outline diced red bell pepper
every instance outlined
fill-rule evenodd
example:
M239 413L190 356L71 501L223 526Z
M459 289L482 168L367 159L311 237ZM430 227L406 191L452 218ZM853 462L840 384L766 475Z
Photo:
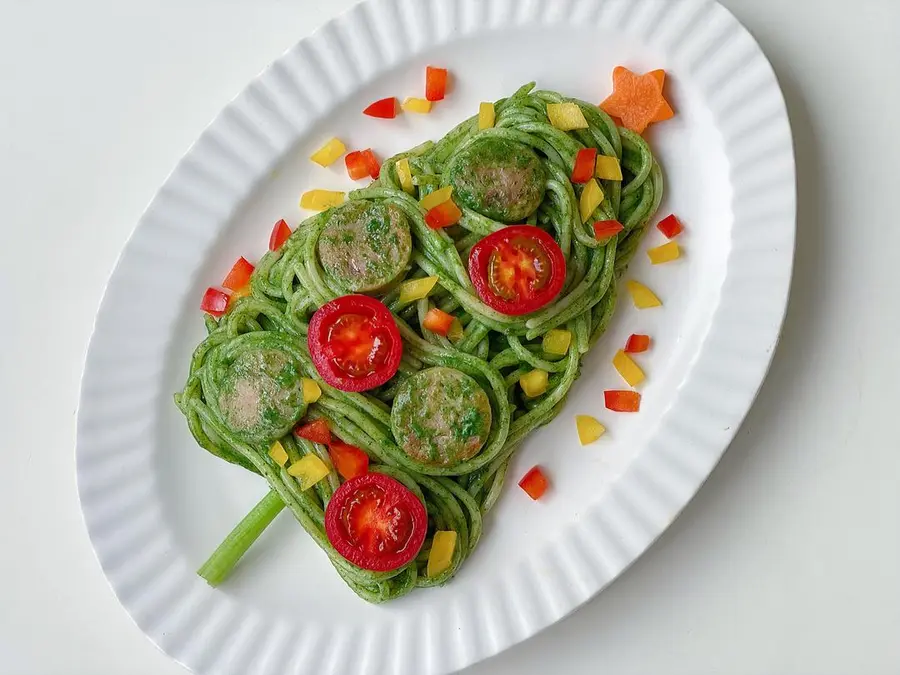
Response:
M327 421L320 418L299 426L294 430L294 434L301 438L324 445L331 444L331 433Z
M251 263L241 256L235 263L223 282L222 286L233 291L237 291L246 287L255 268Z
M435 333L446 337L450 330L452 324L454 320L454 316L443 311L437 308L432 308L427 312L423 322L423 327Z
M622 390L616 391L605 391L604 394L606 408L612 411L618 412L631 413L638 412L640 408L641 396L638 392Z
M597 159L597 148L585 148L578 151L571 177L571 183L583 184L586 183L594 177L595 170Z
M448 77L448 73L447 69L427 66L426 71L426 99L429 101L439 101L445 98Z
M624 351L627 353L641 353L648 350L651 342L650 337L647 335L632 334L628 339Z
M539 466L535 466L527 472L523 478L519 481L518 485L534 500L540 499L548 489L549 481Z
M616 220L610 220L608 221L601 221L594 223L593 229L594 227L595 238L599 241L601 241L618 234L624 230L624 228L622 224Z
M389 97L376 101L363 110L364 114L371 117L387 119L394 119L397 115L398 102L396 97Z
M678 236L684 229L677 217L673 214L663 219L656 227L669 239L672 239Z
M347 154L345 158L345 163L350 179L357 180L366 177L377 179L380 173L380 165L374 153L370 148L362 151L354 151Z
M269 243L269 249L272 251L277 251L285 242L290 236L292 232L285 220L281 219L275 224L271 233Z
M451 198L434 207L427 212L425 217L425 221L428 227L435 230L451 226L457 223L462 216L462 212Z
M228 294L216 288L211 287L206 290L200 305L201 310L215 317L221 317L227 309L229 300Z
M335 439L329 446L329 455L337 471L346 481L368 473L369 461L369 457L359 448Z

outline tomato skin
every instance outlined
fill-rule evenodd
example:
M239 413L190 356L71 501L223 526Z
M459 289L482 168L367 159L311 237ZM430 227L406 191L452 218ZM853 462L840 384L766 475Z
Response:
M404 566L415 558L425 541L428 525L427 511L421 500L399 481L380 473L367 473L344 482L333 495L325 510L325 530L330 543L341 556L358 567L373 571L391 571ZM390 537L399 534L399 540Z
M308 345L313 364L326 383L342 391L351 392L361 392L380 386L396 374L400 364L403 349L400 334L393 316L383 303L369 296L355 294L340 297L324 305L315 312L308 326ZM377 354L379 361L373 364L362 364L363 373L356 376L352 375L338 365L334 345L329 343L329 336L333 328L348 317L363 320L369 336L373 339L373 349L381 345ZM352 360L352 354L347 361Z
M566 276L566 261L561 249L552 236L534 225L516 225L506 227L483 238L472 249L469 260L469 275L479 296L488 306L497 311L510 316L518 316L531 313L545 306L554 300L562 290ZM549 265L549 278L542 287L532 292L528 298L518 294L513 300L502 297L491 286L489 267L496 251L520 238L532 242L546 259L541 262Z

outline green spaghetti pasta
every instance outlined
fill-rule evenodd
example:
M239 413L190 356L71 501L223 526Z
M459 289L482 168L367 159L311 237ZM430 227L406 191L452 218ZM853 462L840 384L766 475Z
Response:
M286 508L315 541L350 588L368 602L382 602L450 580L473 553L483 532L483 519L500 497L511 456L533 430L555 419L580 373L582 357L603 334L616 307L616 280L626 268L663 197L662 171L642 137L619 127L599 108L528 84L495 104L496 126L479 131L476 117L464 121L439 140L389 158L373 184L349 194L349 202L306 219L278 250L266 253L252 274L249 295L234 300L220 319L207 318L208 335L193 353L187 383L175 399L199 445L216 456L262 476L269 491L198 571L210 584L220 583L278 513ZM371 459L370 470L401 482L425 505L429 523L425 543L412 561L388 572L360 568L337 552L325 532L326 509L341 484L326 447L290 433L301 420L326 420L334 436L362 450ZM381 298L393 315L404 346L397 375L365 393L350 393L328 385L319 372L307 341L312 315L324 304L353 292ZM514 223L526 223L550 235L560 247L567 267L562 292L549 304L525 315L508 315L484 303L468 271L470 252L482 239ZM403 416L453 386L465 401L458 427L471 428L454 446L419 444L421 420ZM585 223L578 208L582 187L569 181L577 153L586 147L621 161L624 181L601 181L606 197ZM463 214L455 226L436 230L428 226L421 198L449 184ZM502 204L478 171L492 163L513 168L524 179L502 186L519 191L516 199ZM434 531L455 531L456 544L448 567L432 577L426 569ZM547 113L549 103L574 103L583 113L589 128L566 132L551 125ZM307 490L287 468L311 455L326 466L329 475ZM455 315L461 332L452 339L424 328L434 309ZM554 328L569 331L572 343L564 357L543 352L543 337ZM402 299L400 283L437 276L432 292L411 302ZM534 370L547 372L547 389L529 399L519 385L520 378ZM590 226L595 221L616 219L625 227L619 235L598 242ZM363 268L357 264L359 236L379 243ZM318 383L322 397L307 405L302 387L304 377ZM412 175L412 195L404 190L396 167L405 159ZM279 440L288 460L279 464L268 451Z

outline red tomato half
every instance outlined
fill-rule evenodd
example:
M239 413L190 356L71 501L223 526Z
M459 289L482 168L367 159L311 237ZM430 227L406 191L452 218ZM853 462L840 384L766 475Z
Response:
M336 299L322 306L312 317L308 331L308 345L312 360L318 372L328 384L342 391L357 392L368 390L383 384L397 372L402 355L402 342L395 320L385 305L376 299L362 295L348 295Z
M506 227L485 237L472 248L469 260L469 274L480 298L490 307L504 314L515 316L531 313L552 302L563 288L566 276L566 263L561 248L549 234L537 227L529 225L519 225Z
M380 473L367 473L342 483L325 508L325 526L327 537L339 554L358 567L374 571L388 571L400 568L415 558L424 543L428 524L427 512L421 500L397 480Z

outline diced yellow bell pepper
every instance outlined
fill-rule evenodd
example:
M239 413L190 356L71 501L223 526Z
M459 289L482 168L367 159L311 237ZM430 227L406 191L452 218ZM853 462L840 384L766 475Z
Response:
M452 186L445 186L425 196L420 202L421 206L427 211L447 201L451 198L453 189Z
M403 190L409 194L413 194L415 190L412 178L412 174L408 158L405 157L396 162L395 167L398 179Z
M587 129L589 126L580 107L576 104L571 102L553 103L547 105L547 114L550 121L553 126L563 131L567 131L579 129Z
M681 257L681 251L676 241L671 241L665 244L647 251L649 259L653 265L661 264L673 261Z
M458 318L454 318L447 335L448 339L454 344L460 341L464 336L464 327Z
M308 404L314 403L319 400L322 394L321 388L317 382L309 378L302 378L302 390L304 402Z
M627 288L631 296L635 307L639 309L645 309L662 306L660 299L648 288L644 285L636 281L631 280L627 282Z
M311 190L302 194L300 201L300 207L306 209L318 211L323 211L331 207L337 206L344 202L345 198L345 193L340 191L318 190Z
M431 276L404 282L400 287L400 293L399 298L401 303L409 303L427 297L439 280L439 276Z
M544 352L551 354L562 356L566 355L570 346L572 338L572 334L569 330L553 329L544 336L542 346Z
M404 100L401 106L404 111L409 112L423 114L429 113L432 108L432 102L426 99L409 97Z
M326 464L317 456L313 454L307 454L288 468L288 474L299 479L300 483L300 488L303 492L311 487L327 476L330 472Z
M644 381L645 375L643 371L631 357L620 349L616 354L613 360L613 364L616 369L629 386L636 387Z
M478 128L481 130L494 127L496 117L494 104L491 102L482 102L479 107L478 122Z
M310 160L318 164L323 167L329 166L342 156L346 151L346 147L342 141L335 137L326 142L323 146L310 156Z
M592 179L586 183L580 198L579 207L581 218L583 223L588 222L595 210L601 205L605 198L603 190L596 180Z
M598 155L595 171L595 176L601 179L613 181L623 181L623 176L620 161L615 157Z
M453 531L436 531L433 538L432 545L429 555L427 564L426 573L427 577L436 577L450 567L455 549L457 540L457 532Z
M280 441L275 441L271 447L268 454L278 465L282 467L285 465L289 458L287 453Z
M579 440L582 446L590 444L596 441L605 433L606 429L596 418L585 415L576 415L576 424Z
M535 398L545 393L548 387L549 380L549 376L548 372L540 369L535 369L521 376L519 382L522 389L526 396L530 398Z

